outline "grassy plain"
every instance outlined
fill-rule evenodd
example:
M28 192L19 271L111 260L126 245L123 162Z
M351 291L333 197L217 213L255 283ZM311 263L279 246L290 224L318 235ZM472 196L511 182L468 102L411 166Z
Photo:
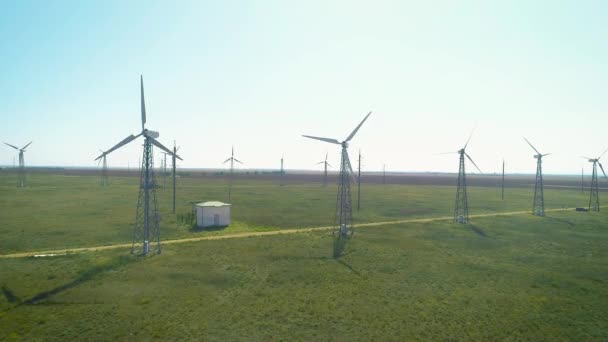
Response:
M522 215L475 218L471 225L458 225L445 221L399 224L357 229L342 258L331 259L331 235L327 232L308 233L166 245L162 255L142 259L129 256L127 249L44 258L0 259L0 340L280 340L444 340L543 340L604 341L608 339L608 213L583 213L565 211L548 213L544 218ZM11 223L0 227L0 254L21 251L129 242L136 194L135 178L112 178L112 187L100 190L94 177L43 176L31 180L31 188L15 189L12 179L0 178L0 213L2 221ZM170 191L160 192L164 239L236 232L326 225L331 222L335 188L305 183L281 188L270 182L248 182L235 185L233 217L238 223L221 232L193 232L175 222L169 211ZM399 185L366 185L364 206L356 221L367 222L451 215L454 187ZM495 188L469 188L472 213L524 211L530 207L531 189L509 189L504 203ZM179 211L188 211L189 202L225 198L224 182L185 178L180 181ZM547 207L584 206L587 196L573 190L546 190Z
M127 243L131 241L138 193L138 179L134 177L110 177L111 187L101 188L96 177L32 174L28 180L30 187L20 189L15 187L16 175L0 172L0 254L51 249L61 249ZM288 228L300 228L332 225L335 205L336 186L321 187L319 183L305 183L279 187L276 182L243 180L235 182L232 198L232 224L226 230L194 233L185 225L179 223L171 212L171 191L169 187L157 191L159 209L162 218L161 235L163 239L170 239L250 231L264 231ZM362 184L362 210L354 215L356 223L387 221L415 218L451 216L453 210L455 191L453 186ZM499 188L469 187L470 214L477 214L528 210L531 206L532 188L510 188L506 190L506 200L501 202ZM227 200L226 180L185 177L179 180L177 192L177 213L188 213L191 209L190 203L211 200ZM564 206L585 206L588 202L588 195L572 190L545 189L546 208L560 208Z

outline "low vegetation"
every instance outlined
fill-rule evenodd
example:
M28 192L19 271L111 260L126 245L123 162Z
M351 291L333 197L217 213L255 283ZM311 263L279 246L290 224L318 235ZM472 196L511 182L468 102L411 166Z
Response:
M550 212L543 218L527 214L474 218L471 225L459 225L446 221L417 222L358 228L340 260L332 258L332 238L329 232L303 233L165 245L162 255L143 258L129 256L129 248L52 257L0 258L0 340L203 340L207 341L330 340L439 340L443 341L472 340L545 340L604 341L608 339L608 248L608 213L567 211ZM12 224L2 226L2 253L37 248L90 245L130 241L130 227L124 216L132 217L136 190L132 179L113 179L112 187L100 190L91 176L66 180L58 176L48 176L20 193L3 177L0 201L2 219ZM240 183L234 203L238 229L278 229L302 226L326 225L332 213L333 189L312 184L279 188L271 183ZM449 216L454 188L370 185L366 187L366 203L358 221L388 220L419 217ZM507 203L501 203L495 188L470 188L472 209L475 213L522 210L529 208L530 189L509 189ZM189 206L184 197L200 200L222 199L222 183L181 179L180 210ZM547 207L585 203L585 196L573 190L546 191ZM169 195L162 193L160 202L165 216L165 236L195 236L225 232L193 232L172 222L167 210ZM30 212L37 206L47 219Z

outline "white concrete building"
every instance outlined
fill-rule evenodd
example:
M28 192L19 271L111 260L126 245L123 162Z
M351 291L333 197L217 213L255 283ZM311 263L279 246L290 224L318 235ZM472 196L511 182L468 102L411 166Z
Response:
M211 201L195 204L196 214L197 227L203 228L208 227L215 227L228 226L230 223L230 210L231 204L224 203L217 201Z

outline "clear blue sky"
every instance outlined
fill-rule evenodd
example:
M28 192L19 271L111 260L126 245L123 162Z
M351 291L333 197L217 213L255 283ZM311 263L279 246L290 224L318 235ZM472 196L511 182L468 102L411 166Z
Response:
M535 162L522 136L528 137L543 153L555 153L544 160L546 173L578 173L587 164L579 155L596 156L608 147L608 1L211 1L6 1L0 2L0 118L0 140L21 146L34 139L25 157L28 165L93 166L98 149L107 149L139 128L139 74L144 74L149 129L160 130L160 141L170 146L176 138L186 167L220 167L234 143L237 157L253 168L276 168L283 153L287 168L314 168L328 150L331 164L337 165L340 147L302 138L301 133L344 139L369 110L375 111L353 141L351 152L353 162L358 148L364 150L364 170L380 170L385 162L388 170L413 171L457 171L457 155L434 155L441 152L455 151L463 144L474 126L476 130L468 151L484 172L498 172L503 156L510 172L534 172ZM142 150L138 142L109 156L110 166L135 165ZM16 152L6 146L0 149L0 164L12 164Z

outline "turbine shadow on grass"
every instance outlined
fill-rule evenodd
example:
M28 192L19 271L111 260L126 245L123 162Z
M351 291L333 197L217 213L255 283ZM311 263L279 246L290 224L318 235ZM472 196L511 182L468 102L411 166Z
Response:
M11 303L19 302L21 300L16 296L15 296L13 292L5 286L1 286L3 287L1 289L3 294L8 302Z
M484 237L488 237L486 233L480 228L472 224L470 224L471 230L478 235Z
M575 225L575 223L571 222L571 221L554 217L546 216L545 217L545 218L559 223L566 224L570 227L576 226Z
M335 259L337 262L341 264L347 268L352 272L358 276L361 276L360 272L353 268L352 265L351 265L340 259Z
M47 299L52 296L77 286L90 280L97 275L102 273L120 268L138 260L139 259L127 256L120 256L111 262L103 265L97 265L81 273L81 274L71 281L47 291L41 292L22 302L18 305L34 305Z

